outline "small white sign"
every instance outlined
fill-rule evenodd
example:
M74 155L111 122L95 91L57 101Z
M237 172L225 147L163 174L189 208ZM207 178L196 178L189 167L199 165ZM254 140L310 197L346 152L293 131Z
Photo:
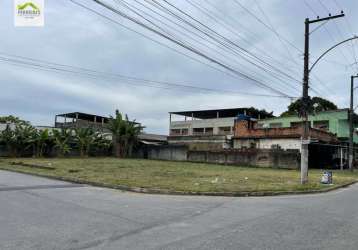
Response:
M15 26L22 27L37 27L44 26L44 0L14 0L14 20Z

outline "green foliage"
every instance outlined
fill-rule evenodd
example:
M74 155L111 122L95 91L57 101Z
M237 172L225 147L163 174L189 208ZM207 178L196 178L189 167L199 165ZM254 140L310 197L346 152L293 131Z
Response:
M104 135L100 133L96 133L95 136L93 143L93 148L97 153L97 151L100 152L107 151L112 145L112 144L111 140L107 139Z
M90 128L81 128L73 130L64 129L58 130L59 129L50 130L46 129L42 130L35 128L28 123L14 116L5 116L0 118L0 123L7 123L6 129L0 132L0 143L5 145L10 155L14 157L23 156L29 154L32 148L32 155L36 157L42 157L50 152L53 147L57 148L58 156L62 157L71 152L71 145L76 144L80 152L81 157L88 156L91 150L94 152L105 153L109 150L112 145L111 140L107 139L102 133L96 132ZM123 118L117 109L115 118L111 117L109 128L113 133L112 139L113 145L117 145L116 156L125 157L132 154L133 149L137 141L137 137L142 129L138 123L130 121L127 116Z
M314 98L310 98L308 109L309 114L314 114L312 113L317 112L335 110L339 108L332 102L323 98L317 97L312 97ZM288 110L284 112L279 116L283 117L292 116L296 116L300 115L302 108L302 100L301 98L293 102L288 106Z
M0 123L6 123L21 124L25 124L30 125L29 123L25 121L20 119L20 118L10 115L8 116L0 116Z
M0 137L1 142L4 143L11 156L16 157L22 154L24 150L32 144L32 140L31 139L36 130L35 128L30 125L26 123L20 123L22 122L15 124L8 124L5 129L1 132Z
M260 114L261 119L265 118L269 118L274 117L273 114L273 112L269 112L264 109L262 109L260 110L253 107L249 107L251 108L246 109L247 115L254 117L259 117Z
M48 129L43 129L45 130L35 130L35 131L32 136L32 142L34 150L34 155L37 157L43 157L44 153L46 148L50 148L53 143L53 138L50 134Z
M95 132L90 128L81 128L73 130L75 131L75 136L74 136L79 148L81 157L87 157L89 154L90 149L93 144L94 144L96 136Z
M115 157L124 157L131 156L134 147L137 142L138 136L143 128L139 124L134 121L130 121L127 114L123 120L122 114L117 110L115 112L115 117L111 116L109 121L108 128L112 133L112 139Z
M58 153L60 157L62 157L71 152L71 148L69 144L69 140L73 137L71 135L71 131L67 129L61 129L59 130L53 130L53 135L55 147L56 148L59 150Z

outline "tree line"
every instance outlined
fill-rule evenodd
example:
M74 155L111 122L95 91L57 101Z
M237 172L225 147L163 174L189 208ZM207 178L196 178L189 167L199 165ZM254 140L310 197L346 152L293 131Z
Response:
M110 116L109 122L104 126L112 133L103 133L95 130L89 127L69 129L64 128L44 129L40 129L36 128L29 123L13 116L4 117L0 117L0 123L6 123L6 127L0 134L0 143L5 146L9 156L18 157L31 154L34 157L40 157L49 156L55 151L57 156L62 157L70 155L76 149L81 157L88 157L91 153L95 154L112 153L114 156L123 158L132 156L133 151L138 142L138 136L143 128L134 121L130 121L127 115L123 116L117 109L114 116Z

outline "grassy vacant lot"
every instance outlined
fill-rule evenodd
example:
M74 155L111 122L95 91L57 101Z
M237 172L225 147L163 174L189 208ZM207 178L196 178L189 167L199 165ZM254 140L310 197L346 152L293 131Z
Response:
M231 192L294 191L317 190L332 188L332 186L323 185L319 183L320 177L323 171L317 170L311 170L309 174L310 178L309 184L303 186L299 184L299 171L248 167L228 166L207 164L148 160L103 158L91 158L81 159L77 158L63 159L25 159L0 159L0 168L5 169L38 174L54 177L61 177L73 180L89 181L95 183L115 186L120 185L153 189L159 189L167 191L190 192ZM346 172L334 171L334 186L350 183L358 179L358 174L353 174ZM54 170L33 168L26 166L12 165L11 162L22 162L26 164L34 164L44 166L50 166L55 168Z

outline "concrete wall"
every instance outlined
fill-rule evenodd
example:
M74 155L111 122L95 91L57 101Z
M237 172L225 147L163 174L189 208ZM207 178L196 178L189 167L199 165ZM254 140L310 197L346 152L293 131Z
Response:
M254 166L267 167L280 168L299 169L299 152L295 150L290 151L278 150L224 150L222 151L188 151L188 161L197 162L215 163L222 164L238 165L243 166Z
M265 139L234 139L233 147L236 149L245 148L251 148L255 144L254 148L261 149L271 149L277 145L279 145L281 149L286 150L290 149L301 150L301 140L297 138L287 138L271 139L267 139L263 138Z
M189 148L185 146L164 145L166 146L152 146L146 147L147 152L141 151L136 156L138 157L156 160L164 160L185 161L205 163L210 163L225 164L245 166L256 166L267 167L284 168L297 169L299 166L299 150L293 150L288 151L282 150L260 150L256 149L234 150L217 150L213 151L203 150L202 151L196 150L189 150Z
M228 140L227 136L221 135L215 135L207 136L203 135L205 136L169 136L168 139L168 143L171 145L185 145L191 150L216 150L225 148L229 147L228 142L230 142L230 140Z
M145 149L148 152L141 152L140 154L145 158L159 160L167 160L182 161L186 161L187 159L187 150L188 150L186 146L178 145L180 146L172 145L164 145L160 146L150 146Z

